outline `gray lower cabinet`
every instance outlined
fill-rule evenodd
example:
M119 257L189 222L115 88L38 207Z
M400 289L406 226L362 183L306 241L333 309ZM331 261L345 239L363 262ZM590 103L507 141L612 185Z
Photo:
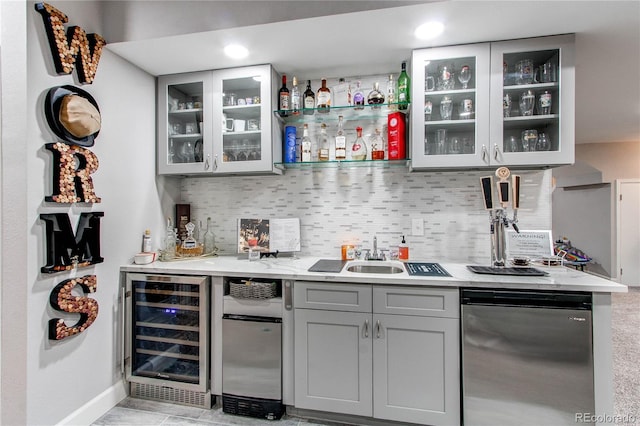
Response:
M297 282L294 291L295 321L295 404L297 408L364 416L403 422L436 425L460 424L459 364L459 313L457 289L441 289L410 287L334 284Z

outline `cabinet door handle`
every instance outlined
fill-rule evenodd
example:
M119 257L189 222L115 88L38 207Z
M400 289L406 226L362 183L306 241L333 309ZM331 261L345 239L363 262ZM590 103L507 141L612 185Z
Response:
M365 320L364 329L364 337L367 338L369 337L369 330L368 332L369 326L369 321L367 320Z
M376 338L380 338L380 328L381 330L380 320L377 320L376 323Z
M488 162L486 158L488 153L487 154L487 149L485 145L483 143L482 148L482 160L487 163L489 163Z
M285 309L287 310L291 310L292 308L292 282L290 281L284 281L284 301Z
M214 170L217 170L218 166L218 162L217 161L218 158L217 153L214 158Z
M210 154L207 154L207 158L205 162L205 170L208 170L210 166Z
M494 144L494 157L496 161L499 161L499 156L500 152L498 144Z

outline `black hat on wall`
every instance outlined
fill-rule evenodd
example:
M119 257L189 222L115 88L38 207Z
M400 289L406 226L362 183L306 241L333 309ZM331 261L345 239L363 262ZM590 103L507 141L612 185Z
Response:
M87 92L77 87L70 85L52 87L48 92L45 99L45 115L48 123L53 133L67 143L74 144L85 147L92 147L101 127L101 118L98 105L94 98Z

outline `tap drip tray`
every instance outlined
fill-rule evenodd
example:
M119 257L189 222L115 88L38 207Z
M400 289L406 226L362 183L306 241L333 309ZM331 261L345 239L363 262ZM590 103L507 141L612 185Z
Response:
M436 263L414 262L408 262L404 264L410 276L419 276L452 277L440 264Z
M530 267L494 267L486 266L468 265L467 268L471 271L475 273L481 274L502 275L525 276L544 276L548 275L547 273L538 269Z

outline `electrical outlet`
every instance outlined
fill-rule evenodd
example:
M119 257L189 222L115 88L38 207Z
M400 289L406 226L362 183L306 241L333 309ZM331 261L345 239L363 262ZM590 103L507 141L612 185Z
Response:
M412 235L415 236L424 236L424 222L422 218L413 218L412 221Z

